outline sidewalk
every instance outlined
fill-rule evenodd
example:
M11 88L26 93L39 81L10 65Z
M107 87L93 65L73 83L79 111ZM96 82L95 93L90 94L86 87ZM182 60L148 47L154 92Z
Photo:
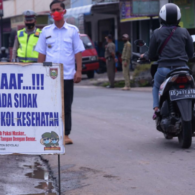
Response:
M95 74L94 78L93 79L89 79L88 80L87 75L82 75L82 81L78 84L76 85L81 86L91 86L89 85L97 86L101 84L101 83L105 83L109 81L108 80L107 73L102 73L104 74ZM148 92L152 92L152 87L133 87L132 86L131 91L133 91ZM122 71L117 71L115 77L115 81L124 81L124 79ZM120 88L114 88L114 90L120 90ZM131 80L132 78L132 72L130 78Z

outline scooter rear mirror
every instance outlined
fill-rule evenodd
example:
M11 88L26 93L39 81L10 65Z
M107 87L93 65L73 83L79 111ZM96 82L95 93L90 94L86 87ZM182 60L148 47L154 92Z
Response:
M142 40L135 40L134 43L137 47L142 47L146 45L146 43Z

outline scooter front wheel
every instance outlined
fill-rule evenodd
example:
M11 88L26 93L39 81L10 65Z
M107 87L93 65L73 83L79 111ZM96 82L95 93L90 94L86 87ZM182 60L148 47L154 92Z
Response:
M181 131L178 137L179 143L181 147L186 149L190 147L192 142L192 128L191 121L182 121Z

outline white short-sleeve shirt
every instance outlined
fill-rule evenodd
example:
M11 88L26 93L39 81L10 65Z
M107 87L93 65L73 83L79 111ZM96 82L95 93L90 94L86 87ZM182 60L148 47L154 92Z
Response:
M70 25L65 22L62 28L59 29L55 24L50 25L43 28L42 33L41 33L36 47L35 50L40 53L46 55L46 62L58 63L62 63L64 68L64 79L66 80L70 80L74 78L75 72L75 54L82 52L85 50L84 46L78 32L78 28L72 25Z

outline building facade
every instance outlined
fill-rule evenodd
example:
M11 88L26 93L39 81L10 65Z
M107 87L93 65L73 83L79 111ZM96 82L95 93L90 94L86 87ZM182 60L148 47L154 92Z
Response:
M67 11L65 18L67 22L77 26L81 33L88 34L94 43L96 47L99 52L100 56L104 56L104 50L105 36L110 33L114 36L114 39L117 44L119 27L118 28L119 20L119 4L118 0L106 0L102 1L98 0L61 0L65 3ZM14 32L12 37L12 32L17 30L24 26L24 18L22 14L25 10L29 9L35 11L37 14L37 26L42 27L48 24L53 23L53 21L50 15L49 5L52 0L5 0L4 3L4 20L7 24L4 24L4 31L3 38L4 36L4 41L3 45L7 47L12 47L13 42L14 38ZM13 40L11 45L9 40ZM70 8L71 5L76 7Z
M160 26L158 16L159 11L164 4L168 3L173 3L177 4L180 8L181 9L182 17L180 24L181 27L187 28L190 33L191 34L195 34L195 1L191 0L186 1L186 0L152 0L141 1L127 0L120 0L120 18L122 33L126 32L130 35L132 42L137 39L141 39L145 40L148 45L152 34L153 29L154 30ZM138 51L143 52L145 48L139 48L133 47L134 51ZM155 10L156 15L151 15L148 11ZM145 14L140 15L138 12L140 10ZM138 15L135 15L135 13L138 13ZM139 9L136 8L139 6ZM132 46L134 46L133 43Z
M195 1L193 0L170 0L170 2L177 4L180 8L182 16L180 24L180 26L188 29L191 34L195 34Z
M105 44L105 38L108 34L112 34L114 38L114 40L117 46L118 40L118 36L119 26L118 28L119 20L119 2L117 1L115 2L107 2L95 3L87 5L67 9L67 12L65 16L66 21L78 27L81 34L83 33L88 35L90 37L94 44L98 52L99 56L103 57L104 56Z
M4 18L13 17L17 15L21 15L25 10L29 9L34 11L38 13L41 12L49 11L49 4L50 4L52 0L5 0L3 1L4 7ZM70 0L62 0L62 2L64 2L66 6L66 8L70 8Z
M23 12L26 10L32 10L36 12L37 14L37 25L42 26L44 26L48 24L49 13L50 11L49 6L52 1L53 0L4 0L3 3L4 10L3 23L3 43L0 43L0 47L2 45L6 47L9 47L9 38L12 31L13 30L17 30L18 27L24 24ZM70 8L70 0L61 0L65 5L67 9Z

